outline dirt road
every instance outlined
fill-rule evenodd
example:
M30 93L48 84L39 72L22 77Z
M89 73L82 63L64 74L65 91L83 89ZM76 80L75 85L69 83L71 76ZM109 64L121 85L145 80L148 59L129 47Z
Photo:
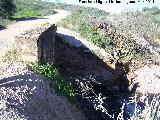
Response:
M37 27L41 25L49 23L50 24L55 24L59 21L64 18L71 13L68 12L63 10L56 10L57 12L56 14L48 16L35 19L30 19L22 21L18 21L18 22L12 25L10 25L5 29L0 31L0 57L2 57L8 49L9 48L11 47L15 39L15 37L26 31Z

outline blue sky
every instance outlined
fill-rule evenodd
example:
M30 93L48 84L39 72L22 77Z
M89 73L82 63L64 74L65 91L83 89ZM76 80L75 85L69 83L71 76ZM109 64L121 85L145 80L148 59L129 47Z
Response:
M121 11L122 10L128 9L129 10L133 10L140 9L144 7L149 7L158 6L160 9L160 0L133 0L135 1L135 3L131 3L127 4L130 0L117 0L122 2L120 3L116 3L115 4L116 0L111 0L115 3L106 3L102 4L96 3L80 3L79 0L48 0L54 2L59 1L63 3L72 4L76 4L86 6L92 7L96 7L102 9L103 9L110 12L117 13ZM104 2L106 1L110 1L108 0L100 0ZM96 0L92 0L90 1L94 1ZM150 3L148 2L150 1ZM154 1L154 3L152 2ZM139 1L141 2L138 2Z

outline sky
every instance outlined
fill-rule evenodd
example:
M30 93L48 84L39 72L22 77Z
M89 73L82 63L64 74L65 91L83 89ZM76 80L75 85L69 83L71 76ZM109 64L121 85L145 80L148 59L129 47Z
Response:
M113 2L114 3L106 3L106 1L108 2L111 1L111 0L101 0L103 2L102 4L96 3L85 3L79 2L79 0L50 0L48 1L56 2L60 2L70 4L82 5L83 6L96 7L100 9L106 10L107 12L118 13L122 11L129 10L135 10L139 9L139 10L144 7L149 7L158 6L160 9L160 0L112 0ZM135 1L135 3L128 3L131 1ZM121 3L116 3L116 1L121 1ZM90 0L91 1L99 1L97 0ZM82 1L84 1L84 0L80 0ZM87 2L88 0L86 0Z

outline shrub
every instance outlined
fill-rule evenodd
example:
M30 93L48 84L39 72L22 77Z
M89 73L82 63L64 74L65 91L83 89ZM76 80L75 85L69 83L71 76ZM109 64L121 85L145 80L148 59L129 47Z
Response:
M103 38L102 36L100 43L100 47L101 47L106 50L106 51L111 53L113 50L113 42L110 37L106 36L104 36Z
M58 25L75 31L80 33L82 36L83 37L87 38L87 40L91 42L95 45L99 47L101 47L105 49L105 50L110 52L111 50L112 52L112 48L110 44L111 43L111 39L107 36L100 36L100 35L97 30L96 30L92 24L89 23L91 22L87 20L89 14L90 15L95 15L95 14L95 12L89 12L87 14L87 11L89 11L93 9L95 11L96 11L96 9L90 8L86 8L86 10L81 8L81 7L77 8L76 7L76 12L64 19L59 22ZM98 16L102 14L100 14L98 15L95 16ZM96 18L98 17L93 17Z
M14 18L25 18L32 17L41 16L41 14L32 10L28 9L24 9L20 11L19 11L13 16L11 17Z
M12 0L0 0L0 17L3 18L7 18L12 15L14 14L15 10L15 5L14 5Z
M85 23L81 23L79 26L78 30L81 34L82 36L86 37L89 41L98 46L99 46L100 37L96 30L90 26L86 23L84 22Z

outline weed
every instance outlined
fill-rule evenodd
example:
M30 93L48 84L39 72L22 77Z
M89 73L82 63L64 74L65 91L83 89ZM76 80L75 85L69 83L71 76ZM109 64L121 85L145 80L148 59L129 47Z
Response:
M62 75L58 72L58 68L57 70L53 65L46 63L48 64L41 64L38 63L30 65L32 66L32 70L46 76L51 79L52 82L53 80L53 85L54 89L58 94L66 96L70 100L73 102L74 102L77 94L75 90L73 88L70 82L63 79Z
M78 30L81 34L82 36L87 38L89 41L98 46L99 46L100 37L96 30L93 29L95 28L93 28L86 23L84 22L85 23L81 23L78 29Z

